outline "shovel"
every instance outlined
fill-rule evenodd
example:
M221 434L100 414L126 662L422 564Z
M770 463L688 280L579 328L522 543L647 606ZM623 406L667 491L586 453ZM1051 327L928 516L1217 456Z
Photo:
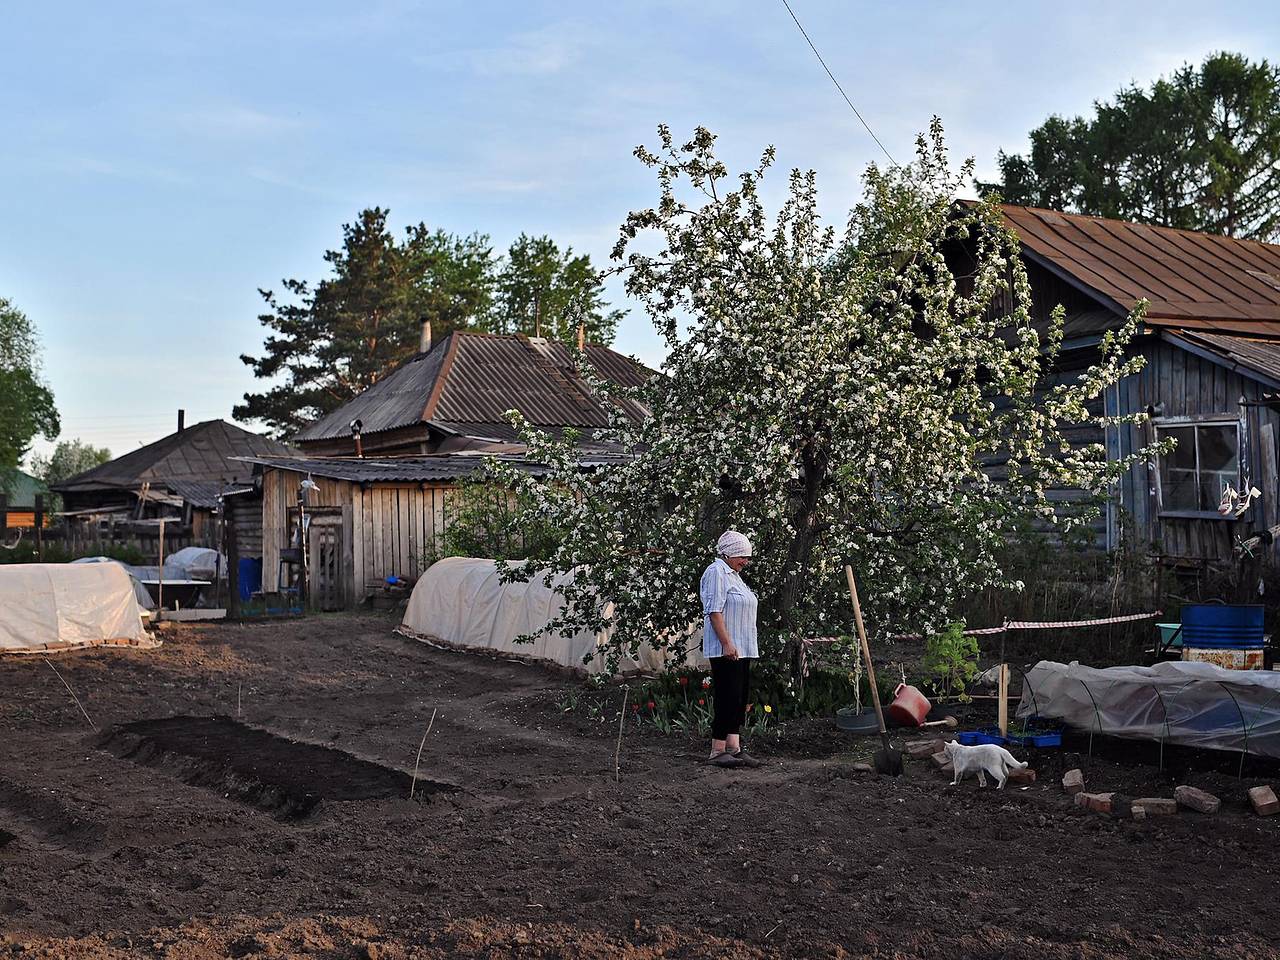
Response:
M855 616L855 623L864 659L882 743L882 748L873 755L873 764L878 773L896 776L903 772L902 753L891 746L884 720L871 654L864 627L854 575L851 566L846 563L845 571Z

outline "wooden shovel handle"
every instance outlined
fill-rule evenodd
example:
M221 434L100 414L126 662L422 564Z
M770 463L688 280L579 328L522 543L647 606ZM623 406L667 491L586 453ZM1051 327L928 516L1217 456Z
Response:
M885 723L872 659L861 612L854 574L850 565L846 564L845 571L855 617L855 624L870 685L872 699L878 722L879 733L887 742L887 729Z

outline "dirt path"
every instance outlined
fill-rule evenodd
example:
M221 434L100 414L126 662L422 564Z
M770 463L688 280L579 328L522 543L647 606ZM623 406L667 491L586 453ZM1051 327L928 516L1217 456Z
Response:
M40 660L0 659L0 952L51 957L725 957L1280 957L1276 893L1280 823L1235 811L1134 823L1078 813L1048 779L1023 792L946 788L925 764L913 763L899 781L854 773L847 743L830 736L758 750L772 762L759 772L723 772L696 765L702 746L685 739L627 730L621 783L613 783L614 722L557 709L570 683L541 669L442 651L393 636L389 617L371 615L323 617L269 625L200 625L172 630L159 651L84 652L55 661L98 727L185 715L240 715L247 724L408 773L433 708L438 714L422 755L422 776L456 787L424 804L400 798L323 802L305 819L284 820L212 786L184 782L185 772L167 761L148 766L104 749L52 671Z

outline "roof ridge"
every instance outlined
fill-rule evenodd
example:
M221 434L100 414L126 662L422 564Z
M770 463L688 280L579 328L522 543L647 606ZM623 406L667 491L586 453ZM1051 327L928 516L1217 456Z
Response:
M1154 230L1194 236L1207 237L1215 240L1257 245L1280 250L1280 243L1213 233L1206 231L1171 226L1097 215L1059 210L1023 204L1001 203L1001 209L1019 209L1035 214L1045 213L1067 218L1107 222L1129 227L1138 227Z

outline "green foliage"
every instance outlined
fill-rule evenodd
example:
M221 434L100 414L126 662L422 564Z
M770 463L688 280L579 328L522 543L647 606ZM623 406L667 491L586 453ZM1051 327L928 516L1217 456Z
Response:
M95 447L77 438L73 440L59 442L49 456L33 455L30 461L30 468L33 475L48 484L68 479L111 460L110 449ZM61 510L61 498L56 494L50 494L47 498L47 509L54 513Z
M925 655L921 665L926 681L939 697L953 696L962 702L968 702L967 687L977 672L979 649L976 636L965 635L965 624L961 622L952 622L939 632L927 634L925 638Z
M306 423L337 408L418 351L423 321L431 321L435 338L469 325L490 307L493 267L488 237L477 234L462 238L420 223L409 227L400 241L386 227L389 211L378 207L361 211L356 223L343 226L343 247L323 255L332 273L313 286L296 278L282 281L290 302L280 301L271 290L259 290L268 308L258 319L269 331L262 357L240 356L258 378L284 381L260 394L245 394L245 402L234 407L233 414L239 420L262 420L279 436L288 436Z
M978 183L979 190L998 192L1009 202L1263 240L1280 236L1280 69L1263 60L1255 63L1238 54L1220 53L1208 57L1199 69L1185 65L1170 78L1157 80L1149 89L1131 86L1119 91L1110 102L1098 102L1092 119L1053 117L1031 132L1029 155L999 153L1000 183Z
M61 426L52 394L40 377L40 348L35 328L28 318L7 299L0 298L0 486L7 492L13 479L12 474L29 450L32 442L39 434L52 441L58 434Z
M603 284L588 255L574 255L571 247L562 251L549 236L533 237L522 234L511 245L498 271L494 304L484 322L489 332L535 334L572 344L576 341L578 324L583 323L587 342L607 344L612 342L624 311L610 310L603 298Z
M487 235L458 236L417 223L398 238L386 226L390 211L377 207L361 211L355 223L343 225L343 247L323 254L331 274L314 285L296 278L282 281L287 300L268 290L259 290L268 308L258 319L269 330L261 356L241 355L257 377L278 382L262 393L247 394L232 412L238 420L261 420L282 438L337 408L419 351L422 323L430 321L436 342L455 329L472 329L533 334L536 324L545 336L573 342L580 320L592 342L611 343L621 312L607 310L600 278L587 256L559 250L552 238L519 236L503 260L495 260Z
M553 554L559 543L562 532L530 511L527 494L515 493L499 482L471 481L461 485L453 503L444 535L442 556L480 557L505 561L526 559L543 562ZM437 557L424 557L427 565Z
M873 634L945 624L963 597L1006 578L1003 563L1008 533L1028 515L1069 527L1096 516L1096 500L1059 505L1049 492L1064 485L1099 495L1147 451L1109 461L1101 444L1073 442L1068 430L1098 420L1089 403L1145 362L1125 352L1144 305L1100 345L1097 364L1072 382L1038 394L1036 386L1057 361L1063 319L1061 309L1045 335L1032 324L1029 282L1018 246L993 202L958 210L953 199L968 170L952 171L939 122L934 122L909 166L865 171L865 195L839 232L820 219L816 174L796 171L777 215L767 213L761 193L774 153L767 149L756 168L734 176L715 155L715 137L703 128L683 145L664 126L657 150L637 149L637 157L655 171L659 196L654 206L628 215L613 255L625 265L627 291L645 305L668 350L662 373L634 389L617 389L580 367L601 395L642 404L652 415L636 423L618 413L602 436L632 455L606 470L583 470L578 449L513 415L534 461L548 465L547 478L535 478L507 463L503 476L527 497L531 514L566 531L546 569L568 575L555 588L566 602L548 629L563 634L611 629L619 650L682 645L688 626L702 618L696 588L719 533L730 526L751 536L756 553L744 577L758 595L762 658L794 662L798 640L850 629L843 563L852 562L865 589L863 611ZM972 252L961 281L948 258L959 247ZM1006 465L999 483L987 474L994 462ZM511 568L503 576L519 580L530 571Z

